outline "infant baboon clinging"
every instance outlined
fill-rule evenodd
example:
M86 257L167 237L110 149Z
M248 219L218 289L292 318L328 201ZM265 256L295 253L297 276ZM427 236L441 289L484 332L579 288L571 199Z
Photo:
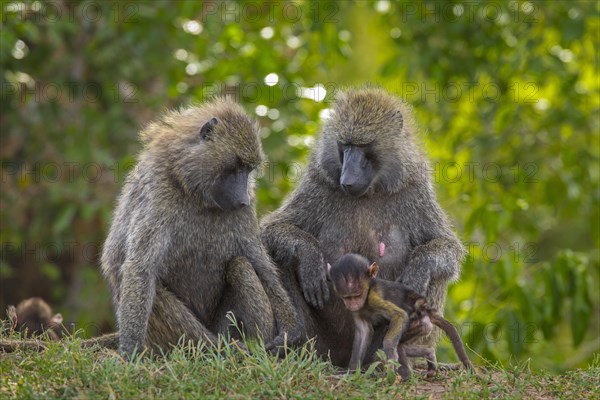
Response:
M365 88L339 92L330 118L326 121L301 182L292 194L279 209L264 218L261 225L263 242L282 273L282 280L301 316L308 336L316 338L316 349L321 355L330 356L335 365L347 366L352 348L354 326L350 313L346 311L340 299L329 299L330 289L326 280L326 262L332 263L348 252L357 253L377 262L383 279L400 281L413 291L425 297L432 307L443 311L447 282L457 279L464 250L451 228L444 213L437 203L429 174L428 162L418 144L409 106L380 88ZM373 354L386 330L379 328L369 354ZM433 346L437 335L431 335L425 340Z
M166 350L183 336L189 340L215 342L217 334L227 332L230 326L225 314L231 310L251 338L259 333L274 346L282 346L286 332L290 341L297 341L300 333L297 316L260 239L254 204L254 183L252 175L263 159L256 122L250 119L241 107L230 100L218 99L199 106L169 113L147 127L141 134L144 146L136 165L129 175L118 201L101 259L103 272L112 291L119 332L120 351L127 356L144 346Z
M429 335L435 325L446 332L460 360L466 369L472 370L472 366L467 356L462 342L455 328L436 310L428 306L426 300L401 283L377 278L378 265L357 254L347 254L337 260L332 268L328 263L328 271L335 291L343 301L345 306L352 314L356 327L351 358L349 366L352 371L358 369L363 362L367 348L371 343L374 325L384 320L390 321L383 342L383 349L388 360L400 361L400 372L404 381L410 377L410 366L406 357L411 356L426 357L428 366L428 375L434 375L436 368L436 359L434 347L410 345L406 343L412 339Z

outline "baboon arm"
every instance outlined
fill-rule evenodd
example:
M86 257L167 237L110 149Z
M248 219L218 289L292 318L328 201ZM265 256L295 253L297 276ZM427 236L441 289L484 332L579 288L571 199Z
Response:
M355 326L355 330L352 351L351 358L349 364L349 369L352 371L359 369L363 363L366 352L372 340L374 330L371 324L360 317L354 316Z
M388 330L383 341L383 349L388 359L398 361L398 346L399 344L408 321L408 316L404 310L398 308L398 311L394 313L390 320Z
M294 261L298 261L311 254L321 253L320 249L320 245L317 239L309 233L290 223L276 223L267 224L261 228L261 239L277 264L288 264Z
M119 329L119 348L120 352L128 356L132 355L134 351L141 352L145 341L149 319L156 291L156 278L153 272L147 269L133 261L126 261L122 267L122 279L120 297L120 303L117 312L117 321Z
M253 247L247 251L247 258L253 266L260 281L270 301L276 324L278 334L266 347L271 348L283 346L286 340L291 344L302 340L305 333L298 314L292 304L290 297L283 287L282 283L275 265L270 260L264 248L260 247Z
M324 257L320 248L318 240L313 236L294 225L286 223L274 223L264 227L261 235L264 243L276 263L280 266L296 265L296 275L300 283L306 301L315 307L322 309L329 298L329 290L326 279L326 266Z
M389 325L383 340L383 349L388 360L398 360L398 346L402 337L408 326L409 322L409 317L405 310L399 307L394 303L383 298L380 293L371 289L368 299L369 305L381 315L389 320Z
M452 230L444 213L434 199L426 195L424 200L417 202L419 209L417 214L419 226L411 231L415 232L410 240L420 244L413 248L409 255L407 264L398 280L420 295L425 295L431 281L451 281L457 279L460 271L460 266L465 252L464 248Z

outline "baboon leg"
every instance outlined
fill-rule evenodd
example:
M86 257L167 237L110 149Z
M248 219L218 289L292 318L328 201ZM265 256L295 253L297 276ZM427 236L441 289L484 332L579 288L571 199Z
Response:
M300 283L297 277L297 265L290 260L286 260L279 265L279 271L282 284L290 297L292 304L296 310L300 318L307 337L312 338L318 336L317 321L317 311L306 302ZM323 352L316 350L321 354L327 354L326 348ZM317 337L317 347L321 338ZM351 326L353 327L353 321L349 318ZM348 361L350 356L348 355Z
M387 333L389 326L389 322L384 322L379 325L374 327L374 333L373 338L370 345L369 345L365 359L365 365L377 361L377 351L383 348L383 341L386 333Z
M427 301L432 308L439 310L443 310L447 291L447 282L441 281L432 281L427 290L426 296ZM413 340L409 340L408 343L413 344L429 346L435 349L442 336L442 331L435 324L431 333L425 336L421 336Z
M411 357L413 358L420 357L424 357L427 362L427 375L432 377L435 373L437 368L437 363L436 358L435 349L431 347L422 345L404 345L405 350L407 357Z
M399 345L397 351L398 349L398 361L400 365L399 372L401 376L403 381L410 379L411 374L410 363L409 363L405 347L404 345Z
M213 330L218 333L228 333L234 338L240 339L241 335L227 316L228 311L234 314L235 319L247 338L257 338L261 336L266 343L276 335L276 325L270 301L263 286L250 262L245 257L235 257L228 263L226 273L227 287L224 293L222 303L217 310Z
M183 303L171 292L161 285L157 283L156 288L156 295L148 325L146 340L146 344L150 349L160 351L168 351L170 347L177 344L183 335L186 340L190 340L195 342L204 341L211 343L216 343L217 337L212 333L202 324L188 307Z

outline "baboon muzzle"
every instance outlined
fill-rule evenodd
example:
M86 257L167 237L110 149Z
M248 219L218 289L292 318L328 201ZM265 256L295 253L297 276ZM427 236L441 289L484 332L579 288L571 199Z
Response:
M366 158L365 149L355 146L348 146L344 149L342 170L340 180L340 184L344 192L352 196L358 197L364 194L370 186L373 176L373 168L371 162Z
M240 169L224 175L218 180L214 190L214 200L221 209L230 211L244 208L250 204L250 200L248 192L248 179L249 171L244 169Z

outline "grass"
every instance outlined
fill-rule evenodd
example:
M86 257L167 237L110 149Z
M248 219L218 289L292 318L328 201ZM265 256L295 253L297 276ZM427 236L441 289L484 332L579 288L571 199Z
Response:
M68 339L61 343L51 343L47 351L41 353L26 351L14 353L0 353L0 398L38 399L79 398L91 399L214 398L354 398L358 399L399 398L449 398L470 399L493 398L535 399L558 398L600 398L600 356L587 369L570 371L562 375L530 371L526 362L505 368L493 365L479 367L477 375L462 371L441 371L435 377L427 379L417 371L409 382L402 383L394 373L381 371L374 366L364 373L347 374L317 356L309 344L295 351L290 351L285 359L280 360L268 354L258 345L249 342L250 353L244 354L236 351L233 345L223 344L217 349L179 346L165 356L125 361L114 352L108 350L80 349L79 339Z

